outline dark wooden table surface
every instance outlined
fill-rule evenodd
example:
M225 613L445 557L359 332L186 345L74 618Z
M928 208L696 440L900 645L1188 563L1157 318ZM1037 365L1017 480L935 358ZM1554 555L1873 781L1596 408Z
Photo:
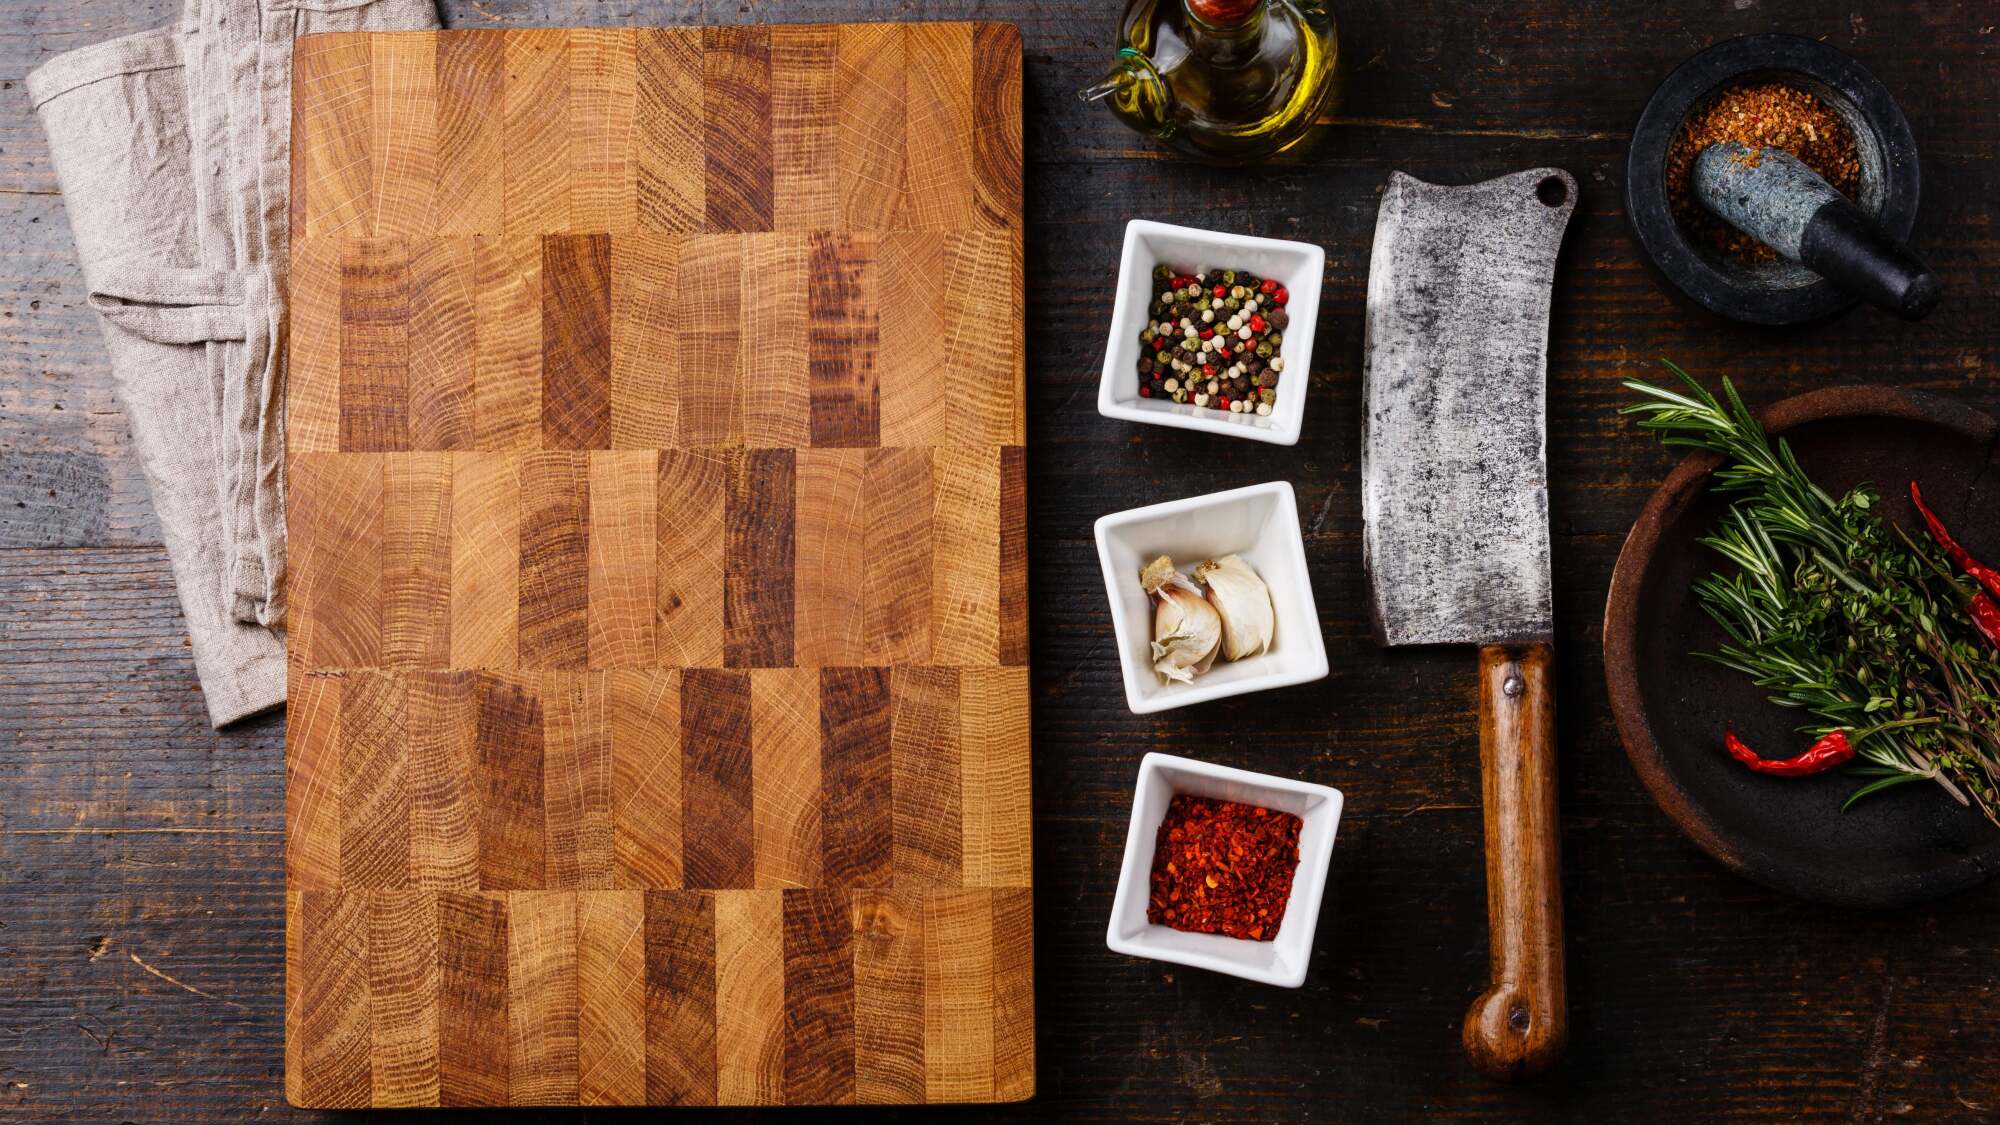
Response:
M1618 382L1665 354L1708 376L1732 374L1755 403L1836 382L1888 381L2000 408L2000 38L2000 9L1989 3L1669 0L1611 5L1545 0L1335 0L1352 75L1342 116L1309 161L1284 171L1216 172L1165 159L1071 96L1107 62L1116 7L1108 0L793 0L693 3L449 0L449 26L971 17L1019 21L1026 43L1039 1102L970 1115L1020 1120L1253 1120L2000 1116L2000 885L1891 915L1842 912L1789 900L1732 876L1687 844L1641 790L1612 730L1598 654L1602 598L1626 528L1672 459L1617 420ZM21 76L52 53L172 20L173 0L0 0L0 1114L20 1118L234 1120L292 1115L281 1094L281 716L215 734L206 726L163 553ZM1584 188L1557 282L1548 374L1572 1047L1560 1071L1521 1089L1487 1085L1459 1057L1458 1020L1484 979L1486 950L1472 666L1469 652L1380 653L1366 635L1357 474L1361 303L1377 194L1390 169L1457 182L1544 163L1569 168ZM1951 292L1929 324L1908 326L1865 311L1805 331L1771 332L1727 324L1669 298L1638 259L1620 207L1625 136L1653 85L1680 59L1717 39L1773 29L1815 35L1855 54L1902 100L1922 151L1925 195L1915 239ZM1111 955L1102 942L1138 757L1153 748L1337 785L1348 801L1309 981L1292 992ZM1142 720L1125 709L1089 526L1105 511L1276 477L1296 484L1333 676L1316 684ZM1103 421L1092 407L1121 228L1133 216L1309 240L1326 246L1328 272L1305 440L1293 450Z

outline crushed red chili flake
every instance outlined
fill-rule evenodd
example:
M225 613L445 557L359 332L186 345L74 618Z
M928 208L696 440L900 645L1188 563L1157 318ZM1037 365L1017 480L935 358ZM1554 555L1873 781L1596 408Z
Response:
M1299 857L1298 841L1303 822L1299 816L1247 804L1174 794L1157 835L1147 921L1187 932L1212 933L1254 941L1273 941L1283 919Z
M1711 144L1736 140L1753 150L1745 164L1754 167L1766 147L1780 148L1800 160L1850 200L1858 198L1861 166L1855 138L1848 123L1812 93L1776 81L1732 86L1689 115L1670 147L1666 160L1666 177L1671 211L1694 239L1725 253L1753 261L1774 260L1777 253L1753 237L1738 230L1701 206L1691 184L1695 158Z

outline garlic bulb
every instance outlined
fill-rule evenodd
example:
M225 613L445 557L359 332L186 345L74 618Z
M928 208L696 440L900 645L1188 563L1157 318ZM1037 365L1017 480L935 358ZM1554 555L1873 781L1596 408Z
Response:
M1268 588L1259 575L1237 555L1231 554L1220 559L1204 562L1195 569L1195 579L1207 587L1207 599L1221 620L1224 656L1232 661L1261 654L1269 649L1275 628L1275 614Z
M1154 632L1150 647L1156 673L1165 681L1186 683L1210 669L1222 639L1222 622L1216 611L1175 568L1170 557L1161 555L1141 571L1141 586L1155 599Z

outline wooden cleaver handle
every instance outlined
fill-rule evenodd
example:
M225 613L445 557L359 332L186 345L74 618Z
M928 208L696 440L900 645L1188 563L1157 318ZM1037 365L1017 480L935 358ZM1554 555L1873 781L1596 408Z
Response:
M1467 1011L1462 1040L1470 1061L1489 1078L1508 1082L1547 1070L1565 1050L1567 1031L1553 694L1552 651L1547 643L1520 646L1492 645L1480 648L1480 719L1491 982Z

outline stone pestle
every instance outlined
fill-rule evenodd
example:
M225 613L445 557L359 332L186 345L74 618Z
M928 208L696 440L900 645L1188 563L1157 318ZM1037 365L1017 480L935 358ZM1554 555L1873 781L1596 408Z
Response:
M1910 320L1921 320L1935 307L1942 288L1934 272L1813 170L1783 150L1772 147L1756 149L1731 140L1710 145L1697 156L1693 170L1693 189L1702 204L1727 222L1816 273L1853 296Z

